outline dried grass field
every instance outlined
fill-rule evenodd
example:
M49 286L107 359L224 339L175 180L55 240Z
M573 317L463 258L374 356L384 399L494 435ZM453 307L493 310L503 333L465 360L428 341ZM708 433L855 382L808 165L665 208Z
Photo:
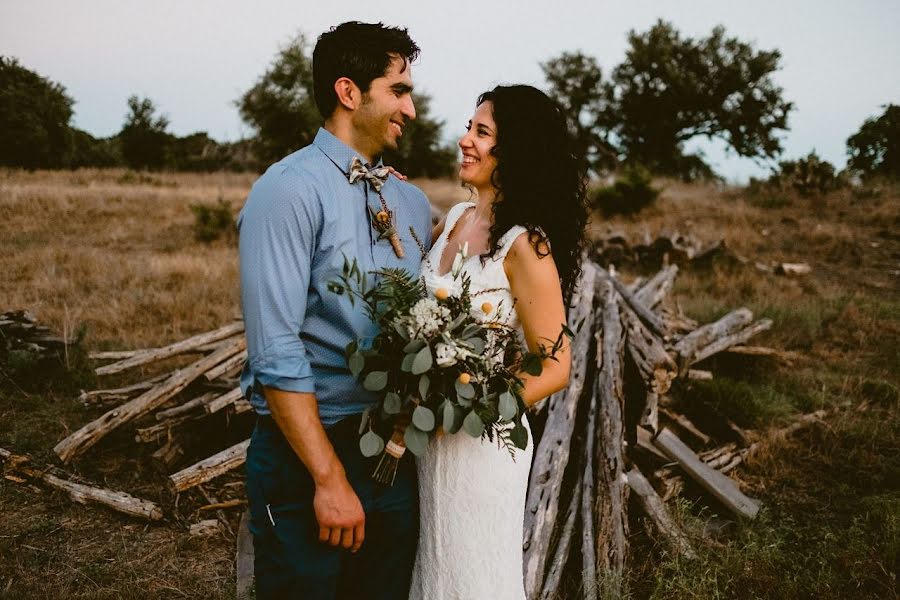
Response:
M675 296L688 315L705 323L741 305L775 321L772 329L753 342L801 354L793 367L763 361L748 369L718 365L715 380L695 383L694 397L746 428L763 432L811 410L846 405L836 416L782 440L772 440L734 474L746 491L763 502L762 516L752 523L719 525L707 503L680 501L674 511L701 551L696 562L673 558L634 528L628 594L635 598L896 598L900 527L900 247L900 186L885 185L866 194L843 190L817 200L717 186L660 181L663 191L656 204L634 217L592 218L592 235L621 232L631 240L677 230L710 242L723 237L731 250L749 260L748 265L721 260L703 269L684 268L676 280ZM242 174L141 174L117 169L56 172L0 171L0 310L27 309L60 335L80 336L89 351L156 347L220 326L239 313L237 250L233 235L208 243L195 240L193 206L228 202L236 215L255 176ZM234 594L234 538L224 535L194 539L185 532L189 522L173 518L148 526L100 508L73 504L64 495L0 478L0 598L227 598ZM53 444L102 412L81 406L73 389L30 393L0 380L0 447L29 454L40 464L53 464ZM186 515L205 501L195 490L176 499L164 489L165 477L147 466L147 450L136 451L129 435L112 435L68 469L99 483L157 501ZM417 181L440 208L468 198L468 193L450 181ZM754 269L753 262L809 262L813 272L803 277L784 277ZM234 437L246 433L247 420L210 426L209 436ZM240 511L231 509L229 517L235 525ZM229 482L240 486L238 473Z

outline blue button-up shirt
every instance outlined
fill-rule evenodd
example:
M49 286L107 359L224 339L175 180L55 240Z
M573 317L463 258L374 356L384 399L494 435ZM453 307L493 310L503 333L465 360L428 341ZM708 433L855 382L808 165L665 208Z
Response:
M270 414L261 386L288 391L316 393L321 422L328 426L349 415L360 413L376 399L349 373L344 356L345 347L351 340L370 338L377 332L359 301L353 307L346 295L338 296L327 287L341 275L344 257L357 259L360 268L367 272L388 267L401 267L418 276L422 255L408 228L412 227L427 250L431 243L431 211L426 197L418 188L391 176L381 192L394 217L394 224L403 245L405 257L399 260L387 239L379 240L366 204L381 211L379 196L367 181L348 182L349 167L354 156L363 157L326 130L320 129L313 143L272 165L255 183L238 218L241 292L249 358L240 378L245 397L252 389L251 403L259 414Z

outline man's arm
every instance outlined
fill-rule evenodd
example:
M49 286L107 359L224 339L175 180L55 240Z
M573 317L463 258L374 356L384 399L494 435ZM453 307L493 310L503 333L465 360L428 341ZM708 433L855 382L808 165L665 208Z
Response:
M267 387L264 392L274 420L294 451L309 471L315 484L314 509L319 526L319 540L335 546L339 545L356 552L364 541L365 515L360 501L347 480L344 469L327 436L319 418L315 394L290 392Z

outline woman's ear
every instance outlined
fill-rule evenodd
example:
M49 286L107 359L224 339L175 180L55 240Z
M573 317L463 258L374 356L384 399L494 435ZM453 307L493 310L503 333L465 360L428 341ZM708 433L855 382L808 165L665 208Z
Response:
M343 107L349 110L355 110L359 105L362 97L362 93L356 84L350 78L342 77L335 81L334 87L338 101Z

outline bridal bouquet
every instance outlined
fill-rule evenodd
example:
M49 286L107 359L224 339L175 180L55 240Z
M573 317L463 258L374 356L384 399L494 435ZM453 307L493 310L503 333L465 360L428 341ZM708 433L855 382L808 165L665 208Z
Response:
M503 445L514 458L516 448L525 449L529 434L522 422L525 406L521 397L522 382L518 374L540 375L543 359L552 358L562 345L564 335L573 335L564 324L559 337L547 348L541 346L538 352L528 352L517 331L504 322L502 307L478 301L478 296L488 291L471 293L469 278L461 272L467 251L463 246L453 265L454 292L441 287L428 295L424 282L401 269L386 269L367 274L345 258L342 276L328 285L334 293L348 295L351 302L362 301L371 320L378 325L379 333L366 345L359 339L346 347L347 365L355 377L360 377L364 388L377 394L377 403L364 412L360 428L360 450L367 457L383 454L372 477L383 483L392 484L399 460L407 448L417 456L424 454L430 436L440 431L453 434L462 431L476 438L485 436ZM370 286L369 275L375 275L375 283Z

